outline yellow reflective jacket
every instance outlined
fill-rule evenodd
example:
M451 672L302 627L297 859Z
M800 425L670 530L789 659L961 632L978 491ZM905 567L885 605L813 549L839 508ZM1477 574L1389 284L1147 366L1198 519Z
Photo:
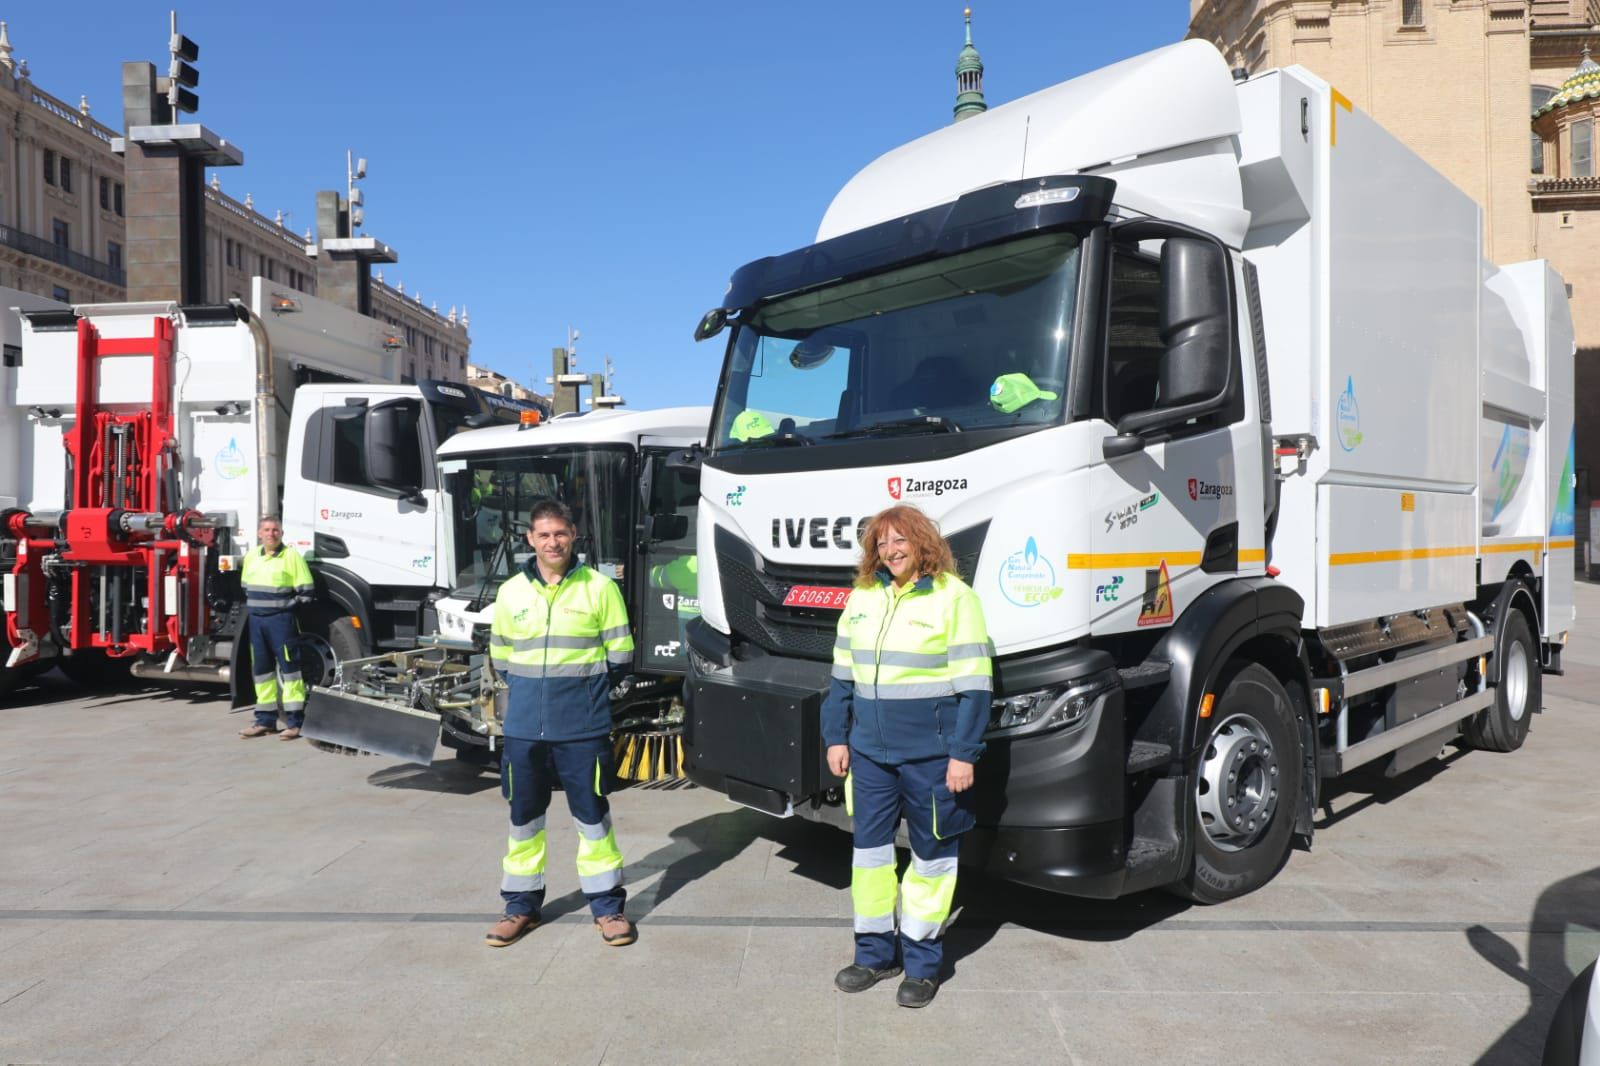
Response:
M498 670L507 677L509 690L503 734L523 740L566 741L605 735L611 730L609 673L620 673L632 662L634 646L623 598L615 583L586 565L574 564L556 584L546 584L531 558L520 572L502 584L498 590L491 623L490 653Z
M291 610L295 605L311 603L314 593L314 583L306 562L297 550L283 543L275 554L267 554L263 545L246 552L241 567L241 584L246 597L246 607L252 614L273 614Z
M977 594L954 574L926 577L897 590L886 573L879 573L877 586L853 588L838 623L832 683L822 709L822 734L827 745L844 744L878 762L895 763L946 755L970 762L980 757L990 716L992 685L992 650Z

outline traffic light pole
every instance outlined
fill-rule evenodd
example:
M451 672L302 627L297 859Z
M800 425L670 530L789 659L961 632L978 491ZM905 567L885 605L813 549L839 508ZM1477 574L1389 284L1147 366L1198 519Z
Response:
M153 64L141 62L123 64L124 137L113 139L113 150L124 156L127 188L127 256L128 300L153 300L197 304L206 302L204 169L242 164L243 152L199 123L177 121L180 114L197 110L200 101L192 89L198 85L199 73L191 64L198 59L199 45L177 32L174 12L170 39L168 76L158 78Z

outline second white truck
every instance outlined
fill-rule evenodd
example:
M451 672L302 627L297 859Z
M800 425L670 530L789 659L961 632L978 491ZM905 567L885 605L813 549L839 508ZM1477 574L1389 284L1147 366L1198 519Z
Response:
M894 149L864 169L833 200L812 246L743 266L696 336L730 331L702 484L699 543L702 620L691 625L686 754L689 777L758 809L844 823L841 784L825 767L817 718L862 522L890 503L915 503L941 523L963 576L981 595L994 648L995 689L986 753L978 764L979 824L965 855L1006 879L1101 898L1167 885L1198 901L1226 900L1264 884L1312 830L1321 781L1371 763L1396 773L1434 756L1447 741L1506 752L1521 746L1573 621L1573 334L1563 282L1544 262L1486 265L1479 207L1313 73L1294 67L1236 81L1211 45L1188 41L1066 82Z

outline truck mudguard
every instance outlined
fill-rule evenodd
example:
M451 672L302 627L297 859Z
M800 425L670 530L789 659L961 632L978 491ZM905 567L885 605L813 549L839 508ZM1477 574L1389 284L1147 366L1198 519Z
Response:
M370 586L362 577L346 569L313 560L310 565L314 578L318 581L320 597L338 606L342 613L355 617L362 631L369 634L373 632L370 611L372 596Z
M1292 588L1265 578L1242 578L1213 586L1200 596L1152 649L1149 660L1170 664L1169 681L1132 739L1167 745L1181 765L1187 768L1194 754L1199 728L1198 705L1234 652L1250 642L1266 637L1270 643L1253 647L1250 657L1277 673L1297 706L1302 745L1304 791L1297 804L1296 832L1310 839L1318 793L1317 736L1309 700L1310 676L1300 634L1305 603ZM1184 788L1181 805L1192 806L1192 790ZM1185 820L1194 817L1190 811L1175 814Z
M1520 610L1526 613L1530 629L1536 641L1542 631L1537 599L1529 576L1520 573L1513 573L1506 578L1487 610L1484 620L1489 633L1495 638L1495 654L1489 656L1487 665L1488 683L1499 685L1504 660L1499 650L1504 621L1509 611Z
M1246 577L1214 585L1200 596L1152 649L1149 658L1170 664L1169 681L1139 730L1138 739L1168 744L1176 757L1187 760L1193 753L1196 741L1199 702L1217 678L1232 652L1253 638L1267 635L1281 642L1284 656L1299 664L1303 601L1294 590L1269 578ZM1303 691L1310 686L1302 664L1295 667L1300 676L1284 679L1299 683Z

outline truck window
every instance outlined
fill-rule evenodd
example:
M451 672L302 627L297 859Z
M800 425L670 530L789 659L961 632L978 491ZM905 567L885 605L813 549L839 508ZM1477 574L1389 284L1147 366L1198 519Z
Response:
M1159 336L1160 302L1160 279L1157 264L1139 256L1118 252L1113 256L1109 315L1107 323L1108 348L1104 376L1104 416L1114 424L1127 414L1153 409L1157 402L1159 362L1165 348Z
M368 478L364 458L368 411L366 407L340 406L323 408L312 420L307 429L307 444L318 442L318 452L304 458L301 471L317 482L365 492L393 495L376 487ZM414 402L400 401L415 412L415 428L403 457L407 466L414 469L414 484L421 486L429 484L422 458L425 449L420 434L422 428L420 411Z

